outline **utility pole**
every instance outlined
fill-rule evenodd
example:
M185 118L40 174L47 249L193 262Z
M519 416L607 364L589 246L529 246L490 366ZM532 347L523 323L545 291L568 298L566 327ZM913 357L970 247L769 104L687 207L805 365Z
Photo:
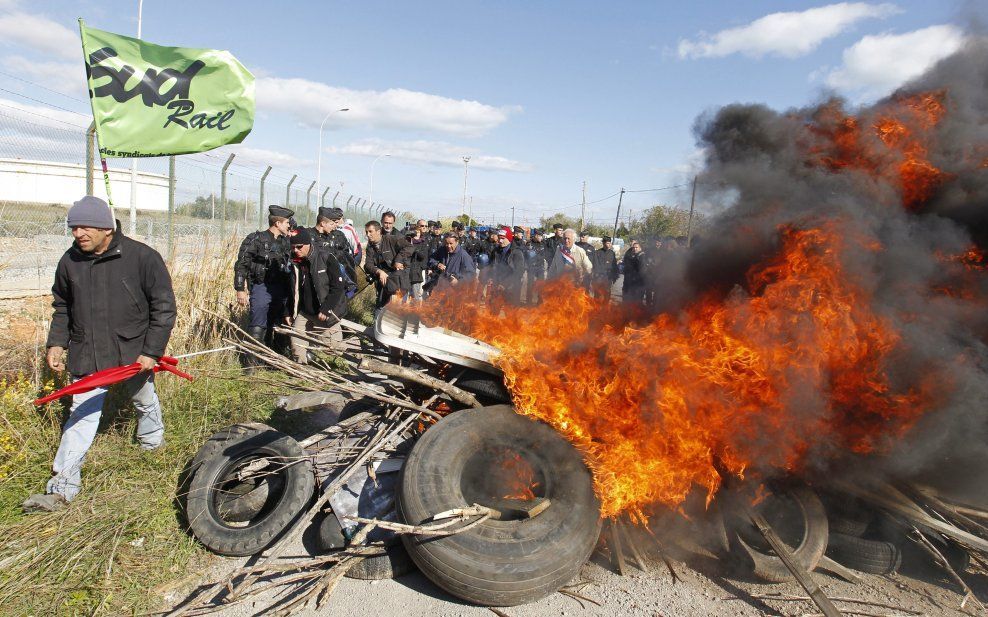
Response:
M616 237L616 233L618 226L618 222L619 220L621 207L623 199L623 194L625 193L625 189L622 187L619 194L619 201L615 218L614 228L612 234L612 238Z
M470 156L464 156L462 159L464 163L464 177L463 194L463 198L461 208L461 216L466 213L466 197L467 193L468 171L468 165L471 158Z
M586 228L585 220L586 198L586 181L583 181L582 188L582 200L580 222L580 232Z
M511 209L511 224L512 228L514 227L515 217L515 208L514 205Z
M696 188L697 184L697 177L695 175L693 183L688 223L687 234L687 247L691 247L692 225L694 212Z

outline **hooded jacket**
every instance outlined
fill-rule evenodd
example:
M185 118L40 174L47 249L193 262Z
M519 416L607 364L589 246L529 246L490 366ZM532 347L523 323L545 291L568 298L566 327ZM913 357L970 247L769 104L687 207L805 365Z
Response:
M64 253L57 266L52 291L54 312L46 346L68 347L67 368L72 375L80 376L108 368L134 363L141 354L158 360L164 353L176 318L176 303L169 274L162 258L155 250L116 231L106 251L99 255L83 252L74 244Z

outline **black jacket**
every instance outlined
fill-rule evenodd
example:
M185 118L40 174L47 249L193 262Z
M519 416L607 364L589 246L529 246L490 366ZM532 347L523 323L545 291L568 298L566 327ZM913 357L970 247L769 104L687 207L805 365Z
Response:
M506 249L499 247L494 251L493 266L493 279L495 284L509 290L520 290L523 276L526 268L523 250L512 243Z
M144 244L124 236L118 230L102 255L81 252L75 244L63 255L58 264L52 289L54 312L46 346L67 347L69 352L67 368L72 375L80 376L108 368L134 363L140 354L158 359L164 354L176 316L176 303L169 274L162 258L156 251Z
M627 290L642 286L644 282L644 252L633 253L630 249L625 254L622 261L624 265L623 271L624 277L622 288Z
M364 267L366 274L374 280L375 284L379 286L378 271L383 270L388 274L389 286L392 291L408 288L408 275L402 273L396 274L395 264L399 262L407 265L413 252L413 246L402 236L382 234L380 242L376 244L368 242L366 249L366 255Z
M290 258L291 254L290 241L286 236L275 237L270 230L254 231L246 237L239 248L238 257L234 267L235 274L234 285L235 290L240 291L246 290L248 286L260 283L283 284L287 282L290 269Z
M427 239L423 238L419 242L411 241L413 249L411 257L406 265L409 269L410 282L414 284L423 282L425 277L425 270L427 269L430 258L430 244Z
M607 280L613 284L619 277L619 271L617 259L614 251L603 248L588 254L591 260L593 266L592 275L592 279L597 280Z
M310 276L316 293L316 302L319 312L329 315L334 314L338 318L342 318L346 312L347 306L346 288L341 271L340 263L332 252L317 246L313 243L310 253L307 258ZM294 317L298 315L303 291L299 287L299 265L293 263L292 288L292 301L289 306L290 316ZM333 325L334 321L331 316L327 325Z

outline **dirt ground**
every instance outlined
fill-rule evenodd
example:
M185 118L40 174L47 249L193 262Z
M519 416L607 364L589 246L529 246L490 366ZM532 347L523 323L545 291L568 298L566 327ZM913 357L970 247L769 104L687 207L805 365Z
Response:
M667 553L679 580L675 582L657 552L646 553L648 573L629 563L625 577L613 572L605 548L594 553L570 588L592 601L580 600L558 593L528 605L498 609L511 617L547 617L551 615L636 616L800 616L819 612L810 601L783 601L766 597L771 595L806 596L797 583L763 584L729 571L725 565L691 543L688 523L682 522L656 532L665 540ZM963 595L958 586L933 567L907 563L899 574L888 576L862 574L862 584L851 584L819 571L813 575L830 598L849 598L885 605L881 606L835 602L847 614L882 616L926 615L937 616L985 615L969 604L966 612L959 609ZM344 579L321 611L310 605L292 613L299 616L378 617L382 615L448 617L463 615L494 615L490 609L466 604L443 591L418 572L394 580L372 581ZM160 590L166 607L180 601L196 587L224 578L248 560L218 557L205 572L192 574L173 588ZM284 597L284 588L213 614L225 617L244 617L261 614L267 605ZM964 577L980 600L988 602L988 574L974 563ZM318 413L310 413L312 431L335 421L338 411L329 406ZM298 561L317 553L307 533L301 544L286 553ZM649 548L644 542L638 545L647 552Z

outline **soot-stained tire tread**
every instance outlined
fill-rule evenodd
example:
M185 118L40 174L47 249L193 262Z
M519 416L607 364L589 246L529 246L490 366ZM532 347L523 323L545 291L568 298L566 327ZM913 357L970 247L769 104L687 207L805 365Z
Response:
M902 553L898 546L890 542L861 538L840 533L830 532L826 554L839 563L850 568L866 573L883 575L897 572L902 562Z
M193 474L186 506L190 530L201 543L215 553L232 556L246 556L255 554L270 545L302 511L314 494L315 481L310 460L303 460L306 454L294 439L262 423L242 423L223 429L210 437L193 460ZM300 461L285 469L286 485L281 499L271 512L257 525L236 528L223 525L209 508L212 490L219 476L232 459L259 449L286 459Z
M546 475L546 495L551 504L544 512L530 519L505 521L489 520L468 531L445 537L401 536L414 563L430 580L457 597L482 606L511 606L532 602L551 594L573 579L595 547L600 531L599 503L593 491L592 478L577 450L550 426L518 415L507 404L459 412L446 417L428 430L413 448L403 468L397 499L399 518L409 524L422 524L435 513L469 505L461 490L461 477L472 453L485 446L502 444L535 459Z

